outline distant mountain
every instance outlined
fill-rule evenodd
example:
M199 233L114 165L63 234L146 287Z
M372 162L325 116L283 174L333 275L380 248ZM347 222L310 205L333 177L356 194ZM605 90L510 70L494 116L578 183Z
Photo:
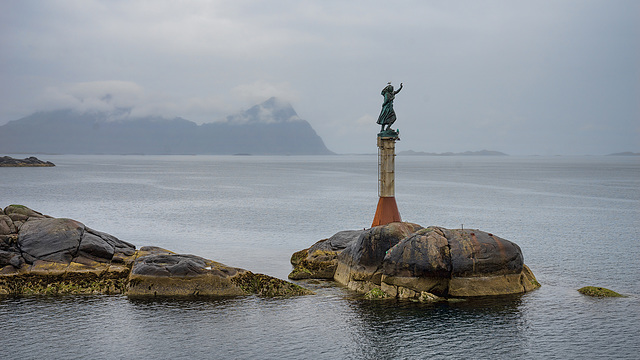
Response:
M0 126L0 153L106 154L248 154L303 155L332 154L307 121L300 119L290 104L273 98L237 114L229 116L223 121L199 125L181 118L167 119L159 117L128 118L125 111L120 114L109 114L97 112L80 113L70 110L60 110L36 113Z
M410 155L433 156L507 156L509 155L498 151L480 150L482 151L467 151L459 153L448 152L442 153L414 152L416 151L409 150L403 151L398 153L398 155Z

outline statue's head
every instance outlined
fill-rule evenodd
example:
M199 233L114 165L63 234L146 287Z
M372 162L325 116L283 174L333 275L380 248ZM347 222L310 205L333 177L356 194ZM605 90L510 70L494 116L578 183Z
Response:
M388 82L386 87L382 90L381 94L383 95L388 92L392 92L394 91L394 87L391 84L391 82Z

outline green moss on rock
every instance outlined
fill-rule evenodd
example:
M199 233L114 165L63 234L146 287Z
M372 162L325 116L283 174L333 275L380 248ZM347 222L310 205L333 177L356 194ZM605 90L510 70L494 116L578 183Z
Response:
M295 284L265 275L261 274L257 274L247 271L231 278L231 281L247 293L270 297L279 296L290 296L309 295L314 293Z
M337 260L319 261L309 260L305 258L297 263L294 267L293 271L287 276L293 280L297 280L310 278L321 279L332 279L337 266ZM337 256L336 252L330 252L334 259Z
M374 287L369 291L365 294L365 298L370 299L383 299L388 297L386 293L378 287Z
M107 276L98 276L94 273L65 273L57 275L44 275L27 273L0 277L0 294L9 295L48 295L71 294L121 294L125 293L128 283L126 276L115 276L115 274L110 274Z
M307 258L308 254L308 249L305 249L294 253L292 256L290 261L292 265L296 266L298 264L303 260Z
M29 209L26 206L17 204L12 204L8 206L10 206L16 208L25 209Z
M431 303L443 301L446 299L439 297L431 293L422 291L424 292L421 292L419 297L418 300L420 302L427 303Z
M589 286L588 286L581 288L577 290L582 294L594 297L626 297L616 292L605 288L599 287Z
M288 276L288 278L294 280L298 280L309 279L313 277L313 272L310 270L303 267L296 267Z

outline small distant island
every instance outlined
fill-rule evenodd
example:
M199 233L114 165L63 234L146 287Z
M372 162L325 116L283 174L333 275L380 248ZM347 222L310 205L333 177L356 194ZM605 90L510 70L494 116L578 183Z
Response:
M498 151L483 150L477 151L467 151L458 153L448 152L440 153L418 152L411 150L402 151L397 154L400 155L409 155L432 156L507 156L509 155Z
M640 156L640 153L628 152L621 152L619 153L614 153L607 155L610 156Z
M30 157L23 159L16 159L9 156L0 157L0 167L52 167L56 165L51 162L39 160L38 158L34 157Z

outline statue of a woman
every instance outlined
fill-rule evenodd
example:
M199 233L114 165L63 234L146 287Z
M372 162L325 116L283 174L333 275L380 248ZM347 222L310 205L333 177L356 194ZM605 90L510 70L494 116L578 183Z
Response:
M400 92L403 86L401 82L399 89L395 92L393 87L390 81L380 94L384 97L384 99L381 112L376 123L382 125L381 131L385 131L385 125L387 125L387 130L389 130L391 125L396 121L396 115L393 108L393 103L396 94Z

